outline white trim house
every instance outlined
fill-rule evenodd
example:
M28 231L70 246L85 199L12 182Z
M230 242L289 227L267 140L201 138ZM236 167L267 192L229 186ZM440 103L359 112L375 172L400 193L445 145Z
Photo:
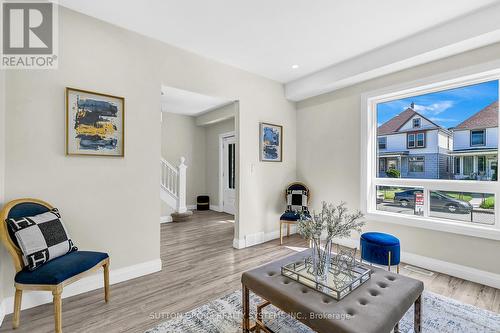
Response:
M452 178L452 163L449 156L453 143L452 133L415 111L412 106L378 127L377 137L378 143L378 177L387 177L387 172L391 169L399 170L401 178L447 179Z
M458 125L452 129L453 133L453 149L452 154L454 158L454 179L460 179L483 180L491 180L496 178L498 159L498 101L495 101Z

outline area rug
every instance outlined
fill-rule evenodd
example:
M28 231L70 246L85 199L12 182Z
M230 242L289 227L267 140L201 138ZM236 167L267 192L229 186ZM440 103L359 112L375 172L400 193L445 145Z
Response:
M423 316L422 331L426 333L493 333L500 332L500 315L429 292L423 292ZM241 291L236 291L232 293L203 305L191 311L164 322L145 333L232 333L241 332ZM273 331L283 333L313 333L309 328L273 306L268 306L263 311L264 321ZM400 331L406 333L413 332L413 307L406 314L400 323ZM250 302L252 311L261 299L251 293ZM169 318L169 314L153 314L162 318ZM250 315L255 316L254 312Z

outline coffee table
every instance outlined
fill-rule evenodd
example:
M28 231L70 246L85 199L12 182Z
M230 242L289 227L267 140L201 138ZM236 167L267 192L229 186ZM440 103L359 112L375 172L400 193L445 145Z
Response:
M371 278L340 301L334 299L289 278L281 275L281 267L285 264L302 261L305 257L310 255L310 249L276 261L243 273L241 278L243 294L243 332L257 331L272 332L261 320L262 308L271 304L282 310L317 332L372 333L399 331L398 324L406 312L414 305L414 332L421 332L421 303L424 286L422 281L417 280L374 267ZM263 303L257 306L257 317L254 324L250 322L249 297L250 291L264 299Z

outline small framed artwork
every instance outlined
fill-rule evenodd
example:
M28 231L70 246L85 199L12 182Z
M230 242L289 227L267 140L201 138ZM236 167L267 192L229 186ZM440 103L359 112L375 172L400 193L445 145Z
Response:
M260 160L268 162L282 162L283 140L283 130L282 126L266 123L260 123Z
M124 157L124 110L125 106L124 98L115 96L88 91L70 88L66 88L66 155L75 155L110 156L120 157Z

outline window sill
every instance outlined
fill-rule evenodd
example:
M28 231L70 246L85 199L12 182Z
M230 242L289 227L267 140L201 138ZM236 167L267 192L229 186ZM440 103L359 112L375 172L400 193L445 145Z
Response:
M394 224L411 227L456 234L494 240L500 240L500 230L495 228L494 226L471 225L459 222L436 218L425 218L417 216L403 215L402 214L376 211L366 213L365 218L369 221Z

